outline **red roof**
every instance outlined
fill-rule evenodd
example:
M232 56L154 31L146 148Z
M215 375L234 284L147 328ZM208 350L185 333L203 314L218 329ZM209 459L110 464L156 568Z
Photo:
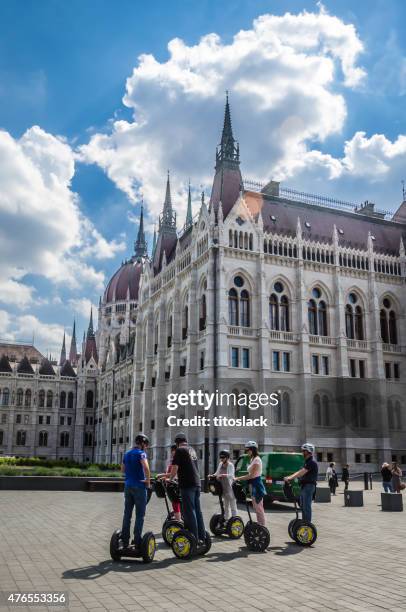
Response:
M106 303L125 300L127 299L127 293L129 289L129 296L131 300L137 300L140 277L142 270L142 263L135 259L125 262L113 276L108 284L104 294L104 300Z

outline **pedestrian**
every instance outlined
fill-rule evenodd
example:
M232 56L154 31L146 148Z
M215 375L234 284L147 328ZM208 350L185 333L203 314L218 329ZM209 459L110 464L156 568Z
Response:
M349 486L350 475L349 470L349 464L345 464L345 465L342 469L342 474L341 479L343 483L344 481L344 490L348 490Z
M121 543L123 548L127 548L129 544L132 514L135 506L134 543L134 548L139 550L141 542L144 520L147 504L147 488L150 488L150 470L147 458L146 451L149 445L149 439L144 434L140 433L135 437L135 446L124 454L121 470L125 475L124 500L124 513L121 534Z
M230 451L224 448L219 454L220 462L215 473L211 475L221 482L224 505L224 517L226 521L231 517L237 516L237 505L232 486L235 478L235 469L233 464L230 459Z
M177 444L171 444L171 460L167 466L166 472L161 474L157 474L156 479L168 479L170 475L171 471L172 463L175 452L177 448ZM173 516L174 520L180 521L182 520L181 513L181 505L179 500L174 500L176 501L172 501Z
M335 468L335 464L336 463L332 462L327 469L326 474L326 481L328 482L331 494L336 496L337 481L338 483L337 474Z
M194 449L188 445L187 438L184 433L178 433L174 440L177 447L172 460L172 464L169 479L171 481L178 477L179 488L182 501L182 508L185 527L195 536L198 545L202 545L205 541L206 533L203 517L200 504L201 483L197 455Z
M392 464L391 472L392 476L392 486L393 492L398 493L402 492L401 491L401 483L402 471L399 465L396 461L393 461Z
M266 492L262 477L262 461L259 455L258 448L258 444L254 441L250 441L245 444L245 450L250 459L248 466L248 474L236 478L235 481L242 481L247 480L251 489L252 505L255 512L257 521L260 525L265 526L266 522L263 501Z
M381 470L382 484L385 493L393 493L392 480L392 472L388 463L384 462L382 465Z
M303 468L283 479L288 483L298 477L301 488L300 501L300 506L302 510L302 514L304 521L311 523L312 517L312 504L315 493L318 475L318 465L313 456L315 451L314 445L310 443L306 443L302 445L301 449L305 460Z

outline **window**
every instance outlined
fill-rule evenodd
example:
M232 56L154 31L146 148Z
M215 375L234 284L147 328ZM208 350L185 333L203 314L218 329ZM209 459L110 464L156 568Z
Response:
M249 294L247 290L242 290L240 297L240 325L243 327L250 327L250 305Z
M367 404L365 396L353 396L351 399L351 406L352 426L357 429L360 428L365 428L368 426L367 411Z
M402 430L402 408L400 400L395 398L391 398L387 400L388 420L389 429L394 430Z
M4 414L4 412L1 416L1 422L2 424L6 424L7 422L7 414Z
M362 307L358 303L358 296L353 292L351 292L348 297L348 302L345 308L345 318L346 334L347 338L362 340L364 339L364 321Z
M329 397L325 394L319 394L319 393L314 396L313 401L313 420L315 425L321 427L328 427L332 425L331 421L332 421L330 409L330 402Z
M385 297L382 302L382 307L380 311L380 316L381 338L383 343L397 344L398 340L397 327L397 317L391 301L388 297Z
M385 365L385 378L387 379L391 379L391 363L389 362L385 362L384 367Z
M279 395L279 399L278 404L274 406L273 413L273 419L275 424L292 424L293 420L291 402L289 393L286 391Z
M44 420L43 422L44 418L43 415L39 415L38 419L38 423L41 424L43 424Z
M243 348L242 351L242 367L245 368L249 368L250 366L250 353L248 348Z
M330 375L329 374L329 357L324 355L322 357L322 374L326 376Z
M17 414L16 417L16 422L17 424L21 424L22 420L22 416L21 414Z
M52 408L53 402L53 394L51 390L49 390L47 391L46 400L46 407L48 408Z
M17 406L22 406L23 404L23 398L24 394L23 389L19 388L17 391L16 398L16 402Z
M365 378L365 361L361 360L359 362L359 378Z
M52 416L48 415L46 417L46 424L49 425L51 424L51 417Z
M276 371L280 371L280 355L279 351L273 351L272 356L272 360L273 370Z
M371 463L371 455L368 453L366 453L365 456L365 463Z
M74 395L72 391L68 393L68 399L67 408L69 409L73 409L74 397Z
M317 460L318 462L322 462L323 460L323 453L321 452L317 452L316 454Z
M0 431L0 445L3 445L4 441L4 433L1 429Z
M85 432L84 435L84 446L92 446L93 441L93 437L91 432ZM115 442L116 438L116 430L114 430L115 433L112 435L114 436L113 441L113 445Z
M350 376L352 377L356 377L356 360L354 359L350 359Z
M201 331L205 329L206 327L207 308L206 305L206 296L207 295L203 294L200 299L199 310L199 330Z
M319 356L317 355L312 355L312 373L318 375L319 373Z
M155 421L153 418L151 421L151 430L154 430L155 428Z
M92 390L88 390L86 396L86 407L89 408L93 408L94 400L94 395Z
M327 452L327 462L333 462L334 460L334 456L332 452Z
M45 407L45 392L42 388L39 392L38 397L38 406L41 407Z
M48 432L44 431L40 431L42 432L39 432L39 439L38 444L40 447L44 447L48 446Z
M229 290L228 298L229 320L229 325L238 326L249 327L251 323L250 318L250 299L249 292L245 289L241 290L240 294L234 287ZM235 277L234 282L236 286L241 287L242 285L237 283L236 279L241 279L243 285L244 284L242 277Z
M238 312L238 295L236 289L232 288L229 292L229 297L228 301L229 305L229 324L234 326L238 326L238 319L239 321Z
M355 453L355 463L361 463L361 454L359 453Z
M308 311L309 333L313 335L327 336L327 308L326 303L322 298L322 291L317 287L312 290L312 297L308 303Z
M394 378L396 379L400 379L400 364L398 363L394 363L393 366Z
M272 293L269 299L269 310L270 328L273 330L290 331L290 323L289 300L286 294L281 295L285 290L284 285L278 280L273 287L275 293Z
M19 431L17 432L16 441L16 445L21 446L25 446L26 444L26 431Z
M25 393L25 401L24 403L25 407L30 407L31 405L32 393L30 389L27 389Z
M231 350L231 363L232 367L238 368L239 366L239 349L236 347L232 347Z
M29 424L29 415L24 415L24 424L27 425Z
M283 352L282 357L283 371L288 372L290 372L290 353L288 352Z
M72 417L67 417L67 423L69 427L72 423Z
M185 302L186 302L183 308L182 315L182 339L186 339L188 336L188 324L189 320L188 307L187 303L188 301L188 294L186 294L185 298Z
M205 353L206 352L202 351L200 353L200 370L204 370L205 362Z
M64 416L60 416L60 425L64 425L65 419L65 417Z
M66 393L67 392L63 391L60 394L60 408L65 409L66 407Z
M69 433L67 432L61 432L60 437L60 446L63 447L68 447L69 445Z

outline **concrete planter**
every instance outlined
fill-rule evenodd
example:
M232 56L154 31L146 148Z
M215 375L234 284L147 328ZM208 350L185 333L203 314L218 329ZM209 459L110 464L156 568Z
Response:
M402 494L385 493L381 493L381 501L382 511L393 512L403 512L403 498Z
M98 479L93 477L73 477L51 476L0 476L0 490L37 490L52 491L89 491L88 481L97 481ZM111 484L116 483L122 483L121 479L111 478ZM108 479L102 477L100 479L104 484ZM106 485L102 490L109 490Z
M348 490L344 492L344 494L345 506L350 507L361 507L364 505L363 500L363 491L361 490Z
M316 491L315 500L313 500L317 503L331 503L331 493L329 488L323 487L316 487Z

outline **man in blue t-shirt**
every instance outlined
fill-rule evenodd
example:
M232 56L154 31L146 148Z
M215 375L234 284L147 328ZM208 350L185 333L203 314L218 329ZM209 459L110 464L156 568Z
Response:
M318 465L313 456L315 449L314 445L309 443L304 443L301 448L305 461L303 468L293 474L284 478L287 483L295 478L299 478L301 489L300 502L303 518L306 522L310 523L312 518L312 503L316 487L318 475Z
M141 542L142 533L147 503L147 488L150 488L150 470L146 453L149 443L149 439L143 434L138 434L135 439L135 446L124 454L121 470L125 475L125 481L124 496L125 500L123 521L121 533L122 544L124 548L128 547L130 538L130 528L133 510L135 505L134 544L135 548L138 548Z

